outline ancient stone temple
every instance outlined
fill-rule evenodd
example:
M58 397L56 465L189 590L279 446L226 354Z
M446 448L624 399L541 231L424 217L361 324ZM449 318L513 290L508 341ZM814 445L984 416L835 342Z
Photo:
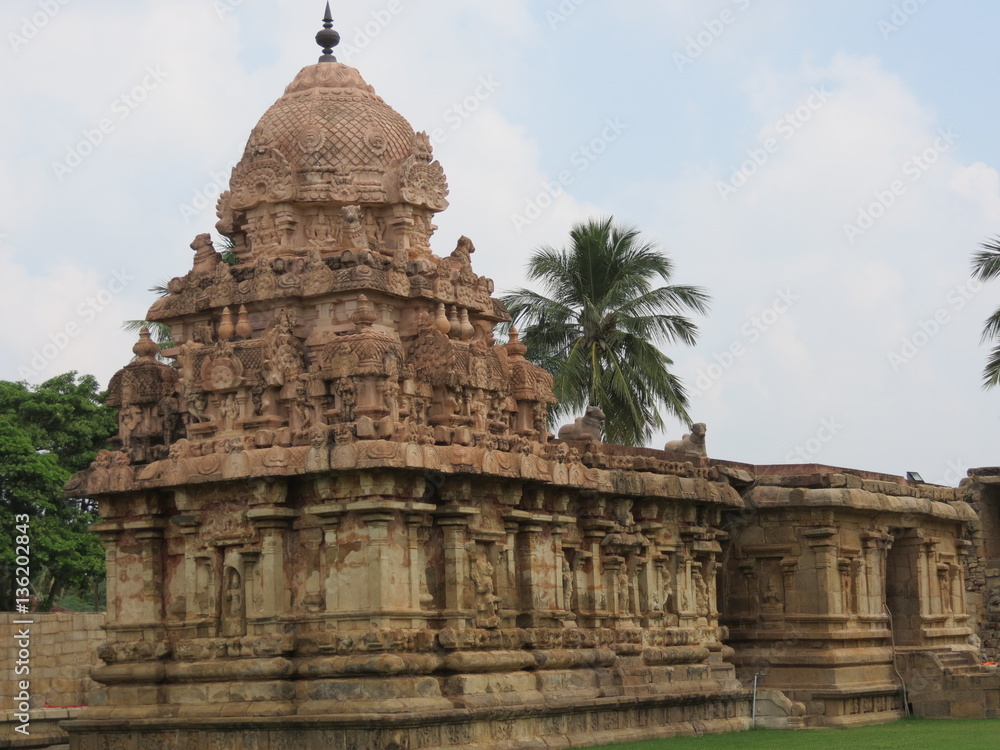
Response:
M256 126L218 206L218 231L233 242L233 251L220 255L206 234L195 239L191 270L175 279L147 317L170 326L175 346L161 363L147 331L135 346L136 359L111 380L109 403L121 410L117 450L104 452L68 491L99 499L108 570L108 638L94 679L108 686L108 700L68 725L75 750L215 748L501 748L561 736L582 743L747 727L749 694L738 682L717 607L723 512L744 505L726 476L702 459L600 446L582 432L566 442L548 440L551 376L529 362L515 330L499 345L492 330L510 317L472 266L474 245L462 236L450 253L434 254L434 215L447 207L448 183L427 139L377 96L357 70L332 60L335 31L320 34L326 55L302 70Z
M473 266L474 243L452 237L450 252L436 253L434 215L447 208L448 182L427 138L379 98L357 70L336 62L328 8L320 62L303 69L258 123L218 205L218 230L232 245L220 254L206 233L195 238L190 271L172 280L147 317L171 327L173 345L162 362L147 330L109 386L109 403L120 410L116 444L68 485L69 494L99 500L108 571L107 639L92 677L107 688L68 728L72 750L399 750L575 746L749 727L752 683L760 685L756 713L769 727L844 726L919 715L998 717L1000 677L982 662L1000 649L1000 468L978 470L956 490L894 477L817 465L759 467L708 458L704 423L662 451L602 444L599 408L549 435L552 377L529 361L515 330L500 344L492 332L511 317Z

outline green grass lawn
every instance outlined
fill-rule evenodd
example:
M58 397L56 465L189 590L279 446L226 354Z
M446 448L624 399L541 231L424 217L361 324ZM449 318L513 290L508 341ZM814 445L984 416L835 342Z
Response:
M851 729L831 729L788 731L758 730L746 732L678 738L602 746L602 750L852 750L1000 750L1000 720L930 720L912 719L889 724Z

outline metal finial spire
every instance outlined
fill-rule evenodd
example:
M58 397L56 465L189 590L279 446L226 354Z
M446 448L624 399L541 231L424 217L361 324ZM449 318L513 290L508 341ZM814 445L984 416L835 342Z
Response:
M337 62L336 57L332 55L333 50L340 42L340 35L337 31L333 29L333 21L329 2L326 3L326 11L323 23L323 30L317 33L316 37L316 41L323 49L323 55L319 58L319 62Z

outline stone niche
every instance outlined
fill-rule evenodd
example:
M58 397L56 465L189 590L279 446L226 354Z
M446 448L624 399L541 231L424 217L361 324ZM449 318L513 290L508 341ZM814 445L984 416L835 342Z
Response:
M472 271L473 243L463 236L444 257L432 253L433 215L447 206L447 182L427 139L387 106L351 67L327 61L304 69L254 130L219 205L219 229L236 247L228 263L204 234L194 240L191 271L172 280L147 317L170 327L175 345L162 363L146 331L134 348L136 358L111 381L109 403L120 410L117 445L69 483L68 493L98 499L108 572L108 639L93 677L107 687L108 702L68 724L73 750L124 748L362 748L523 747L528 738L581 744L748 727L748 692L738 683L717 611L725 510L744 507L738 491L708 461L549 438L552 376L529 362L515 330L506 344L494 342L494 325L511 320L488 280Z

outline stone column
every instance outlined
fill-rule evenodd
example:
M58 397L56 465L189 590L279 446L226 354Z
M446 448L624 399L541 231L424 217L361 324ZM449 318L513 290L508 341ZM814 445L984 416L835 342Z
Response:
M875 535L870 533L862 533L861 569L858 581L858 589L859 615L880 614L880 608L872 600L873 596L872 591L879 590L872 584L875 553L877 549L877 540Z
M830 527L818 527L805 530L803 535L814 554L815 559L817 591L816 604L816 614L840 614L842 601L837 552L837 529Z
M247 620L256 612L258 594L255 590L254 575L257 567L260 563L261 554L259 550L245 548L238 551L240 562L240 572L243 577L245 609Z
M958 568L957 577L952 590L956 605L954 609L954 613L965 615L968 611L968 607L966 587L966 572L968 569L968 558L971 552L972 542L960 539L956 541L956 547Z
M205 616L212 613L204 613L199 611L197 605L198 584L197 579L197 569L198 565L196 551L198 540L197 533L201 523L197 517L192 515L177 516L172 520L179 532L184 538L184 550L185 608L184 619L188 621Z
M590 571L583 574L587 598L592 604L592 620L580 624L589 627L601 627L604 618L608 616L613 609L614 603L611 588L605 585L605 573L603 569L601 542L612 527L616 526L613 521L601 518L584 518L581 522L583 530L584 544L590 563Z
M936 586L936 580L932 584L932 579L936 579L936 567L933 562L934 542L920 541L915 557L917 566L917 575L919 587L920 615L925 616L932 614L931 602L932 586Z
M141 546L141 603L133 610L143 624L158 624L162 622L164 610L163 599L165 585L163 565L164 520L154 518L145 518L138 521L124 523L125 530L134 530L136 539Z
M533 519L525 519L520 522L516 541L517 579L522 609L517 621L518 627L542 627L544 617L538 609L539 602L545 598L543 581L539 579L538 560L538 536L543 530L543 525Z
M553 538L554 558L553 573L555 579L554 588L556 594L554 607L564 613L563 617L575 620L575 616L571 613L572 605L570 598L572 594L572 584L569 580L572 576L572 572L565 555L562 540L567 530L568 523L573 522L572 518L556 516L551 527L551 531ZM570 583L567 591L566 583Z
M290 603L289 593L291 588L284 565L285 547L285 536L292 520L299 514L294 508L278 508L253 508L247 512L247 517L259 531L261 538L261 557L260 564L263 583L261 616L265 618L278 616L286 612Z
M498 594L508 607L506 614L502 611L500 616L508 618L513 617L516 622L516 617L524 607L521 602L517 584L516 539L518 524L516 520L510 519L504 519L504 525L506 536L506 542L502 555L503 569L498 571Z
M312 507L307 509L306 514L318 516L323 532L323 549L321 554L322 568L321 572L325 594L325 611L329 613L338 612L340 608L338 529L346 509L344 505L337 503L327 503L322 505Z
M605 572L605 581L609 600L608 609L613 612L619 621L629 619L631 615L628 609L630 603L628 587L622 585L620 573L626 566L625 558L615 555L606 555L601 558L602 567Z
M97 532L105 549L106 571L106 599L109 622L117 622L121 620L121 615L119 603L117 552L122 529L121 524L116 522L104 522L91 526L91 530Z
M444 535L444 549L445 569L443 577L444 585L444 615L446 627L467 628L475 617L475 611L471 602L465 603L463 594L469 581L469 563L466 545L471 517L479 514L478 509L453 505L438 508L435 512L437 524L442 528Z
M409 561L410 607L416 611L420 611L424 602L430 599L429 593L425 598L426 586L424 575L426 564L423 543L426 539L426 529L431 525L430 517L425 513L407 513L405 519L408 531Z

